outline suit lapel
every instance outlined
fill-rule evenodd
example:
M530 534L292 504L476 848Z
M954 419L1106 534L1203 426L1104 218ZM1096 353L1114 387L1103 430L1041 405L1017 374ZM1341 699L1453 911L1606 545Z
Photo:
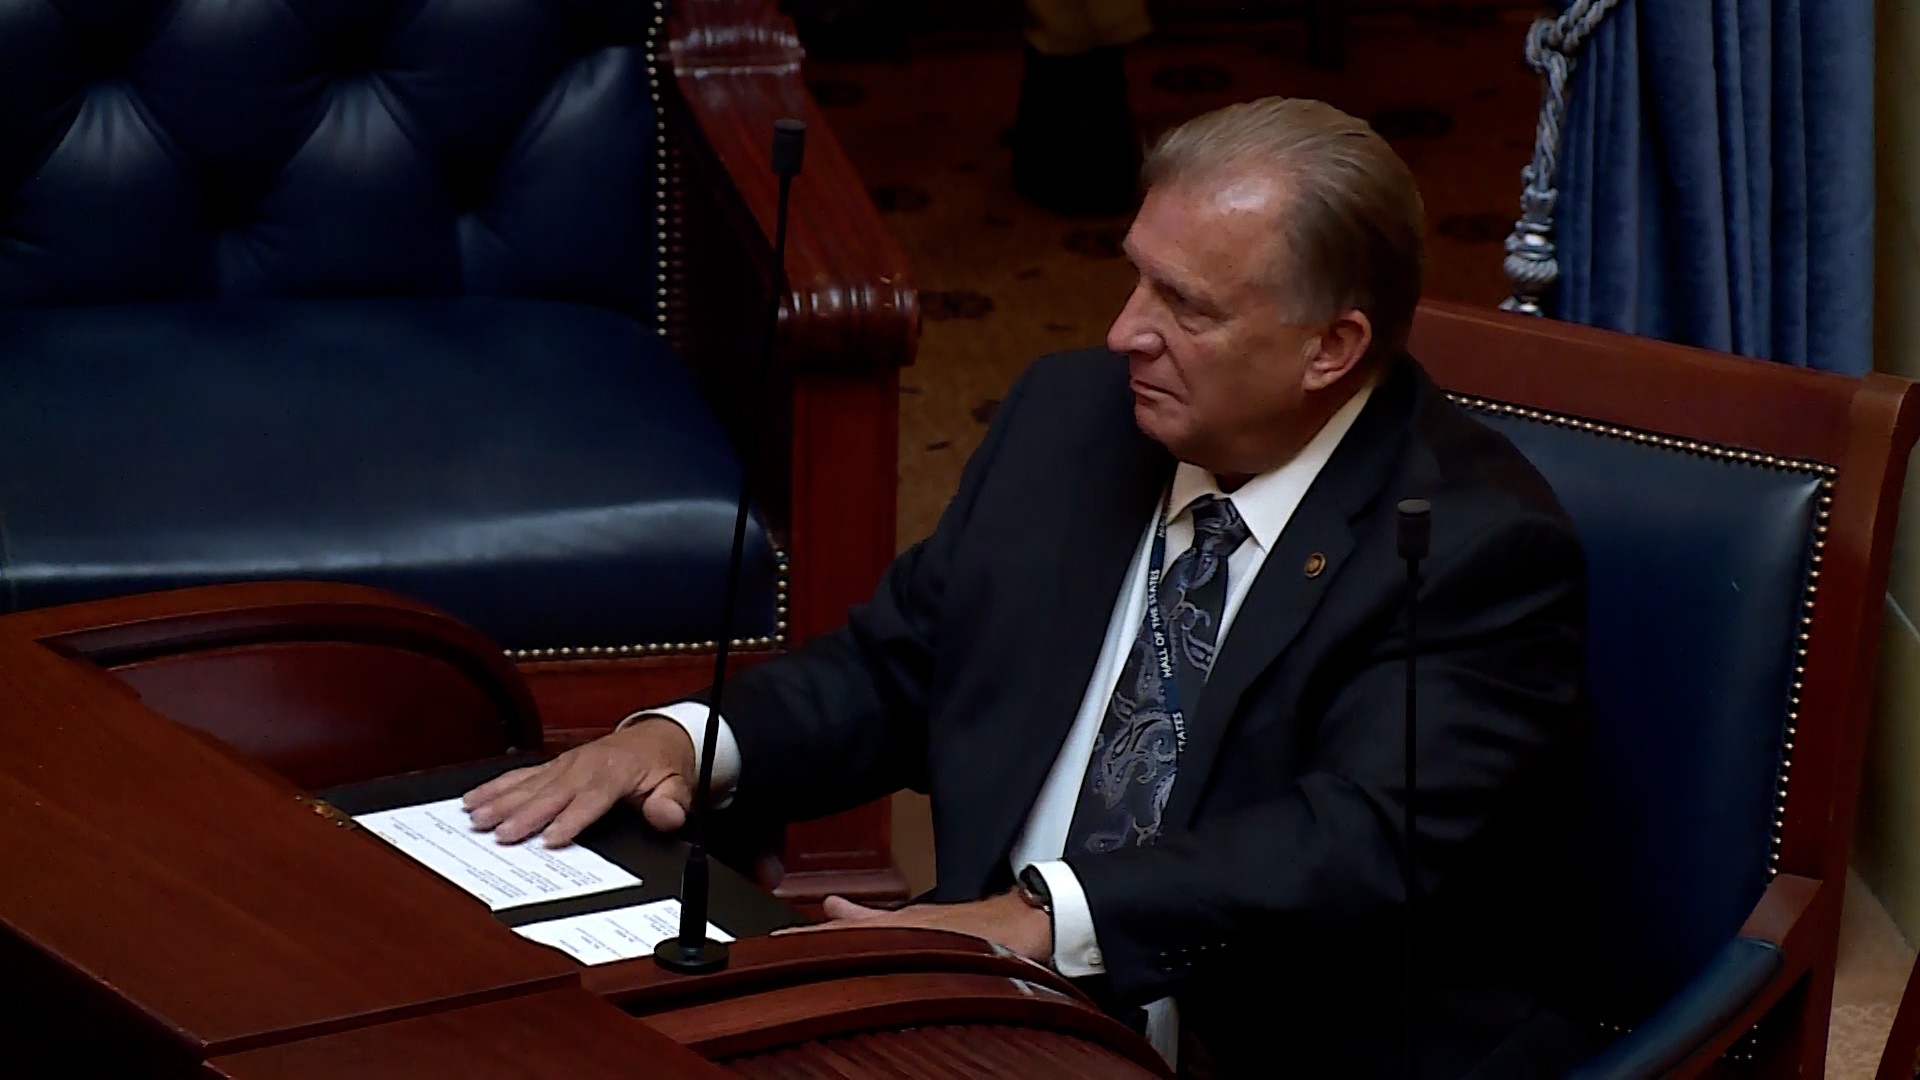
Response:
M991 874L1024 825L1069 732L1087 690L1087 677L1099 660L1115 601L1175 464L1170 454L1132 426L1129 394L1123 432L1093 437L1070 467L1074 491L1061 540L1048 554L1046 580L1035 584L1032 603L1017 615L1023 627L1000 627L1000 632L1029 634L1037 640L1005 700L1015 725L993 771L979 777L982 798L957 802L980 809L971 832L981 846L977 851L982 873Z
M1352 554L1357 539L1355 518L1376 501L1401 451L1417 391L1418 376L1410 362L1397 363L1374 393L1300 503L1270 551L1233 620L1206 685L1188 718L1188 737L1165 818L1173 828L1189 824L1227 733L1247 688L1288 649Z

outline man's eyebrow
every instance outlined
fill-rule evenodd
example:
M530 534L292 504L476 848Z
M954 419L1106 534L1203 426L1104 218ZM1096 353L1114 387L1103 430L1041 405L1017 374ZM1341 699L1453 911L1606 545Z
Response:
M1197 285L1167 274L1151 271L1145 271L1147 277L1161 290L1172 294L1187 304L1196 308L1210 311L1213 306L1206 293Z
M1158 289L1175 295L1188 302L1204 307L1208 305L1203 293L1195 286L1161 270L1153 267L1143 266L1130 242L1123 240L1121 247L1122 253L1133 266Z
M1140 264L1139 254L1133 245L1133 232L1119 240L1119 251L1145 279L1161 292L1167 292L1199 313L1206 315L1217 315L1219 308L1210 295L1197 282L1187 281L1160 268Z

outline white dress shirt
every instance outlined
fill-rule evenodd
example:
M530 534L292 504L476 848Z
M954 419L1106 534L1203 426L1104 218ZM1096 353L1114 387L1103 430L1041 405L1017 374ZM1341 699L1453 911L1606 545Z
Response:
M1145 526L1113 608L1103 644L1077 714L1010 856L1015 874L1032 864L1045 879L1053 900L1054 967L1069 979L1100 974L1105 970L1086 896L1076 876L1061 858L1094 744L1121 672L1145 615L1146 569L1157 520ZM1229 496L1250 534L1229 558L1227 595L1215 643L1223 645L1238 609L1261 566L1306 493L1364 406L1372 388L1363 386L1295 457L1280 467L1247 480ZM1192 544L1193 524L1187 508L1202 496L1223 494L1210 472L1180 462L1171 481L1174 515L1167 528L1164 570ZM732 731L720 719L713 773L713 794L725 805L739 778L740 754ZM1170 998L1148 1005L1148 1038L1171 1065L1176 1064L1177 1018ZM684 726L694 741L697 770L709 708L703 703L683 702L641 712L622 721L621 727L642 715L663 715Z

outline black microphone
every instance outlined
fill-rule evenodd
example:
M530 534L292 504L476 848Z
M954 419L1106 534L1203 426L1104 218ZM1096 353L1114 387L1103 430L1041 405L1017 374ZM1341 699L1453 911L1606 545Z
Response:
M1404 838L1402 854L1405 901L1404 985L1403 1012L1407 1078L1417 1075L1417 1041L1415 1037L1416 904L1418 893L1414 855L1416 812L1416 679L1418 648L1417 600L1420 581L1420 563L1428 554L1431 528L1429 501L1422 499L1406 499L1398 502L1398 550L1407 567L1406 594L1407 642L1405 656L1405 771Z
M781 304L788 291L785 257L791 182L801 169L806 129L802 120L784 118L775 121L770 163L779 183L773 254L774 280L743 439L740 485L707 720L703 734L701 763L688 826L689 846L680 895L681 921L678 936L658 943L653 955L658 965L681 974L702 974L724 970L730 957L727 943L709 939L710 873L707 846L709 798L728 657L733 633L746 534L753 494L752 479L759 460L759 437Z

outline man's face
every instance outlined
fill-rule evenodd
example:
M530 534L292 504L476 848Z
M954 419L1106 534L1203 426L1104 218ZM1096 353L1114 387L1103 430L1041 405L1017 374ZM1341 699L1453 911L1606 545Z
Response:
M1108 333L1107 347L1128 358L1136 421L1141 430L1182 459L1220 474L1255 474L1273 466L1312 433L1301 432L1304 396L1315 383L1312 360L1322 328L1287 322L1286 283L1274 281L1280 216L1287 208L1286 190L1279 180L1258 175L1157 188L1147 194L1123 246L1140 277Z

